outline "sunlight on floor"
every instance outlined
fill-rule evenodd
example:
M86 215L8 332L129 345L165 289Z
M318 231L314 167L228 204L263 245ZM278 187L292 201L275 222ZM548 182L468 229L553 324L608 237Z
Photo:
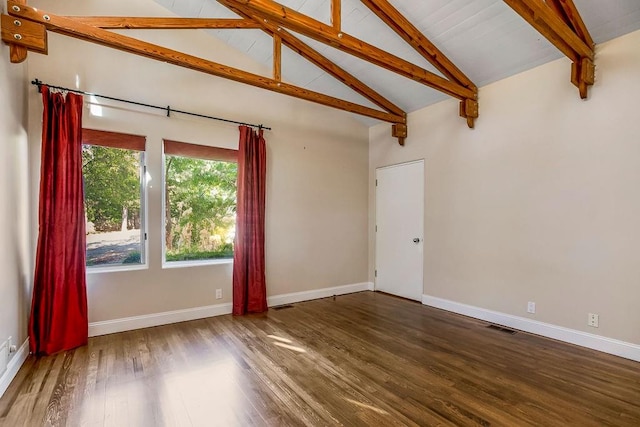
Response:
M245 397L239 385L242 381L242 375L237 364L233 358L229 358L211 366L195 369L164 377L164 386L162 400L171 407L168 412L178 416L180 418L187 416L193 425L200 425L205 420L210 420L215 413L215 420L219 425L230 424L236 424L239 416L243 411Z
M345 400L358 406L367 409L371 410L377 413L385 415L389 415L390 414L386 411L382 409L360 402L347 398L345 398Z
M306 353L306 350L300 347L293 345L293 341L289 339L281 337L274 335L267 335L268 338L270 338L276 342L272 343L276 346L284 348L300 353Z
M274 335L267 335L268 338L289 344L293 343L292 342L291 340Z
M306 353L306 350L300 347L295 346L279 342L274 342L273 344L277 346L301 353Z

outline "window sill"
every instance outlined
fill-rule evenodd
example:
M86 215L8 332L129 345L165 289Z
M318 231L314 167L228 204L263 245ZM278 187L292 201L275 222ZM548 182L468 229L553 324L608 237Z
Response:
M148 265L144 264L138 265L129 265L125 266L121 265L113 266L89 267L84 267L87 274L101 273L122 272L144 270L148 269Z
M177 261L163 262L162 268L164 269L183 268L204 266L217 265L222 265L233 264L233 258L225 258L223 259L202 260L186 261Z

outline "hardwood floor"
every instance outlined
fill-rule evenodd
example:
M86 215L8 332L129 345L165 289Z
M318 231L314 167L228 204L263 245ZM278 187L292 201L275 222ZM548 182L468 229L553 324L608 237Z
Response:
M0 426L230 426L339 425L354 426L435 425L640 426L640 363L519 332L513 335L487 328L485 323L378 293L366 292L295 304L293 308L269 311L267 315L240 317L225 316L93 338L86 347L49 357L29 358L0 402Z

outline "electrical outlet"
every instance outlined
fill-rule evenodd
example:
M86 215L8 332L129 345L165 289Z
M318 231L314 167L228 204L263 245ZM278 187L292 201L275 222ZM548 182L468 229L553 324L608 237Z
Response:
M218 299L222 299L223 295L222 297L222 289L216 289L215 294L215 298Z
M535 302L531 302L530 300L527 305L527 312L530 313L534 314L536 311Z
M599 327L599 316L598 314L590 313L588 315L588 326L595 327L595 328Z

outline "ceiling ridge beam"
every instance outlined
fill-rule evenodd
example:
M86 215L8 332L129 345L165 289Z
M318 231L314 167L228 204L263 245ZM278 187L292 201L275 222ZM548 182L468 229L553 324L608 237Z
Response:
M398 10L387 0L360 0L366 6L411 46L431 64L448 78L472 90L477 91L476 85L443 53L414 25Z
M244 7L248 9L259 18L273 21L284 27L331 46L371 63L428 86L459 99L476 99L478 95L468 88L429 71L348 34L337 30L331 26L321 22L271 0L217 0L223 5L235 7Z
M405 123L407 118L390 113L381 111L295 86L272 79L164 47L99 28L77 22L70 18L59 16L28 6L19 4L10 0L8 2L10 15L45 25L46 29L57 33L152 59L261 88L354 113L392 123Z
M273 37L277 34L280 36L283 44L307 60L320 68L359 94L380 107L391 113L406 117L406 113L402 109L385 98L373 89L357 78L315 50L299 39L293 34L270 21L264 22L264 20L252 14L252 12L242 7L234 7L226 6L233 12L245 18L253 20L261 24L262 30Z
M109 16L65 16L81 23L104 29L258 29L261 27L253 21L242 19L210 18L189 18L167 17L131 17Z

